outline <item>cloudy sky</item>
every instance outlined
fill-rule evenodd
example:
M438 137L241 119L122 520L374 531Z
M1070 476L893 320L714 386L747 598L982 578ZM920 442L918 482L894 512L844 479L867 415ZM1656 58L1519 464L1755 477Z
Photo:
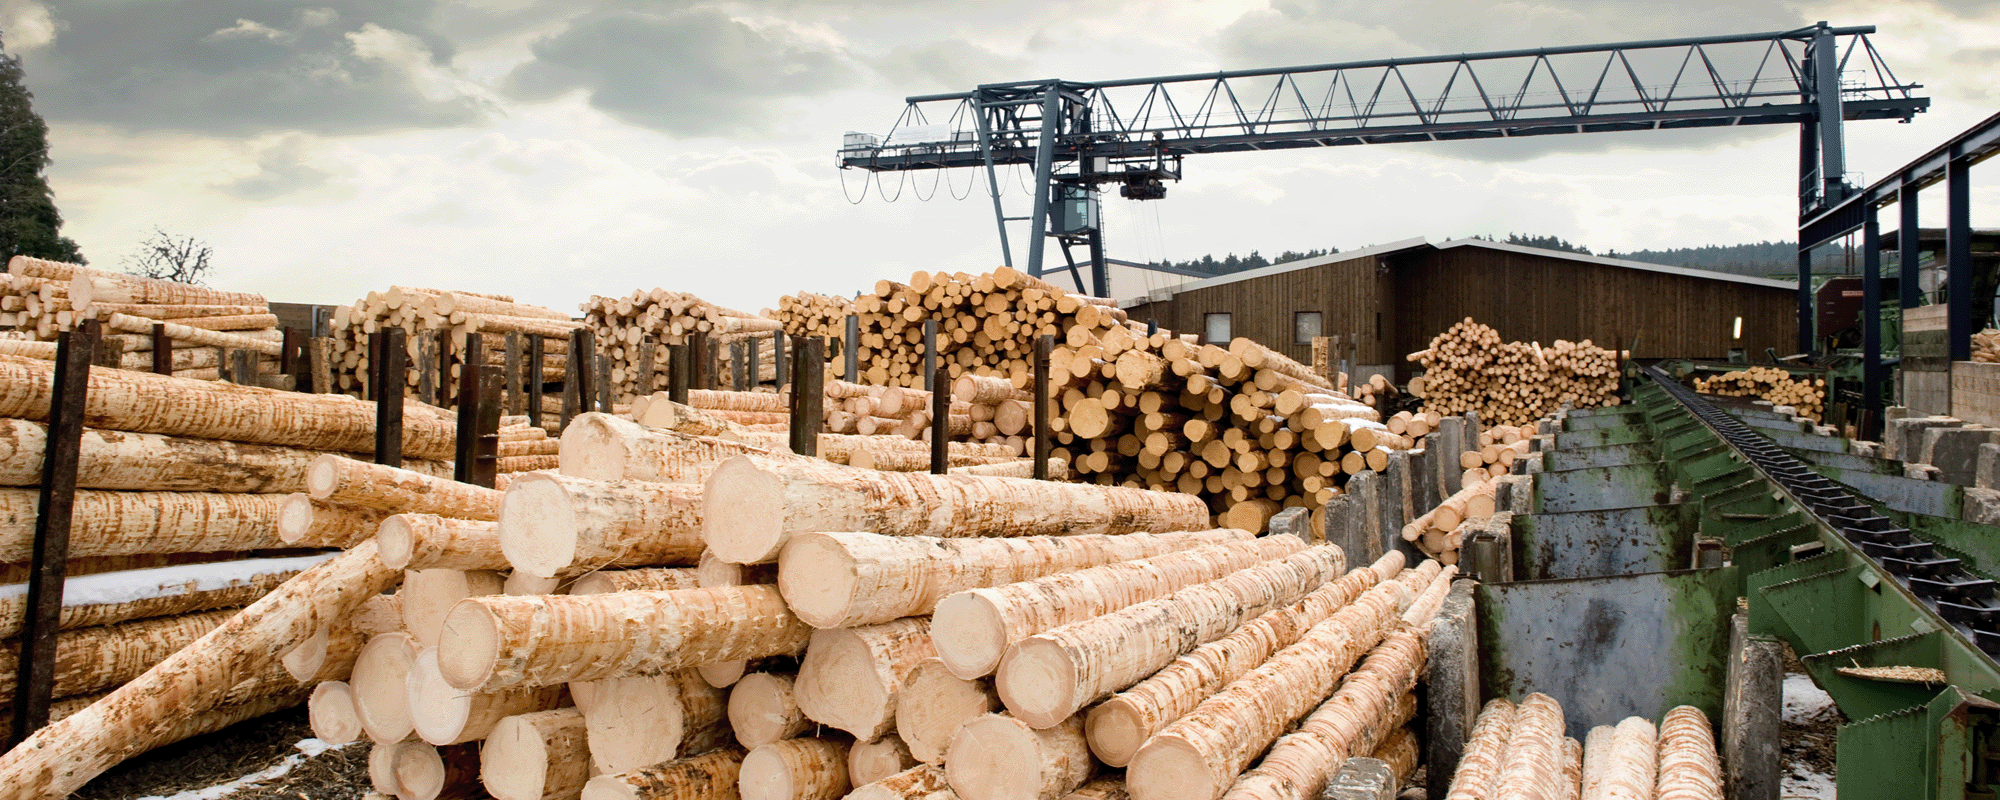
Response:
M1935 105L1913 123L1850 123L1848 167L1872 181L2000 108L2000 2L1705 0L1665 3L1595 0L1110 0L1065 3L980 0L767 0L763 2L554 2L550 0L0 0L0 36L23 60L37 108L51 124L52 181L67 228L93 264L115 267L155 226L210 242L219 267L213 283L291 302L341 303L396 283L495 291L566 309L588 296L662 286L755 310L796 289L844 294L917 269L985 270L1000 262L991 208L972 172L915 174L895 203L834 162L842 131L886 132L911 94L966 90L980 83L1056 77L1084 81L1387 57L1789 29L1817 22L1880 26L1872 40L1902 79L1924 84ZM1396 145L1194 157L1164 202L1106 201L1107 244L1112 257L1146 260L1321 247L1520 231L1555 235L1604 251L1785 239L1794 233L1797 128L1772 126L1722 132L1565 136L1501 145ZM2000 171L1976 168L1977 224L2000 224ZM1942 197L1926 205L1926 225L1942 218ZM1007 198L1026 212L1018 185Z

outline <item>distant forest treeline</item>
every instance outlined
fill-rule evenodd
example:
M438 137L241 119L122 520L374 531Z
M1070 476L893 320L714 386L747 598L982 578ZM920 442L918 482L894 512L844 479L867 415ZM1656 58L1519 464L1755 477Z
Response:
M1767 241L1753 243L1625 252L1610 251L1600 254L1606 257L1752 276L1791 275L1797 270L1797 251L1795 242ZM1208 255L1186 261L1166 261L1165 266L1212 275L1221 275L1337 253L1336 247L1299 252L1287 250L1270 259L1253 250L1246 257L1231 253L1220 259ZM1475 237L1528 247L1595 255L1588 247L1571 243L1558 237L1517 234L1510 233L1504 240L1489 236ZM1815 255L1814 272L1820 274L1838 274L1847 271L1848 254L1840 248L1830 247Z

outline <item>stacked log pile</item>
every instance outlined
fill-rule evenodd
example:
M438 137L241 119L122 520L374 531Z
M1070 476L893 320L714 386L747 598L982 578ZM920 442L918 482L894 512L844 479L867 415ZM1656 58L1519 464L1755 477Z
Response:
M1474 411L1484 422L1511 425L1527 424L1552 414L1564 403L1577 408L1619 404L1619 355L1584 340L1578 343L1561 340L1546 348L1535 342L1505 342L1495 329L1466 318L1432 339L1429 348L1407 355L1407 360L1419 363L1426 371L1407 386L1411 394L1424 400L1424 409L1448 416Z
M1667 712L1658 727L1644 717L1629 717L1616 725L1591 728L1583 743L1564 737L1564 713L1559 703L1547 695L1534 692L1517 705L1503 698L1492 700L1481 710L1451 783L1449 798L1467 800L1525 796L1548 797L1687 798L1691 800L1720 800L1724 795L1714 733L1703 711L1691 706L1679 706Z
M2000 363L2000 329L1988 328L1971 336L1972 360L1976 362L1987 363Z
M860 384L914 388L924 386L922 332L926 321L935 321L938 331L939 365L947 368L951 379L967 374L1008 378L1029 374L1035 336L1046 335L1079 339L1132 325L1112 301L1074 294L1008 267L985 274L916 272L907 284L884 280L852 301L850 312L859 316L858 364ZM778 313L788 332L819 334L832 326L832 335L844 336L845 314L829 319L831 313L840 313L838 301L828 298L794 300L782 303Z
M246 350L259 354L259 375L277 375L283 335L262 296L174 282L142 278L70 264L15 255L0 290L0 313L10 313L25 343L0 344L0 353L53 359L53 347L35 347L25 342L53 342L59 332L71 330L79 319L99 319L105 326L104 346L119 353L119 367L136 370L152 370L152 331L158 322L177 349L172 361L174 375L213 381L221 376L225 350Z
M801 292L797 294L780 297L778 309L769 316L782 321L786 336L814 336L826 338L829 342L827 351L829 355L842 352L840 344L846 337L846 318L855 313L854 302L847 298Z
M1773 367L1752 367L1707 378L1696 377L1693 381L1696 392L1722 396L1756 397L1778 405L1794 407L1798 415L1817 421L1823 418L1826 393L1825 378L1794 377L1789 371Z
M505 366L505 334L512 333L545 337L542 382L558 384L564 380L570 332L581 325L561 311L514 302L510 296L395 286L384 292L371 292L350 306L337 306L330 323L329 368L334 392L369 397L370 335L385 328L401 328L406 332L405 345L408 366L404 380L407 390L430 389L436 393L436 405L454 407L458 390L459 363L467 334L480 333L484 365L495 368ZM559 411L560 390L545 395L545 412ZM427 362L433 365L433 370L419 369Z
M726 343L779 330L783 326L778 320L715 305L690 294L655 288L617 297L593 296L581 305L586 325L592 330L599 355L611 360L611 392L622 402L663 389L668 361L666 346L686 343L691 334L706 333L712 343ZM777 381L774 356L769 347L762 347L749 386ZM732 360L718 357L718 385L733 385Z
M1050 389L1058 405L1051 423L1058 449L1053 453L1084 480L1201 495L1226 526L1260 530L1272 514L1291 506L1319 507L1338 494L1350 474L1386 469L1390 451L1408 449L1437 422L1433 417L1401 413L1388 419L1336 389L1309 368L1248 339L1238 338L1227 346L1195 345L1169 335L1139 336L1120 327L1096 337L1076 333L1050 357Z

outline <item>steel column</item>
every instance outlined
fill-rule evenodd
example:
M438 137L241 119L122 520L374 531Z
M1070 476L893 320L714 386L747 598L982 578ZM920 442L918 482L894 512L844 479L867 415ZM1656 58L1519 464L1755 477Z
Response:
M988 179L989 191L993 206L1001 245L1003 266L1012 267L1011 248L1006 227L1006 222L991 145L991 129L984 105L976 101L974 106L980 149Z
M1821 22L1812 44L1813 58L1810 64L1813 70L1812 85L1817 113L1816 127L1818 136L1820 200L1824 206L1840 201L1845 194L1844 165L1844 149L1842 96L1838 57L1838 42L1832 28Z
M1899 214L1899 291L1901 307L1907 309L1922 305L1919 265L1921 250L1919 221L1919 187L1907 182L1898 188L1897 199Z
M1872 413L1880 409L1881 386L1883 378L1881 360L1881 248L1878 209L1869 204L1865 209L1865 218L1862 241L1863 259L1863 312L1861 316L1863 340L1863 389L1865 396L1863 407Z
M1029 276L1041 277L1046 243L1053 157L1061 106L1061 82L1052 82L1046 90L1042 105L1042 118L1036 159L1034 188L1035 194L1030 227Z
M1971 319L1972 284L1969 163L1963 158L1951 160L1947 170L1948 220L1947 224L1948 342L1949 359L1953 361L1965 361L1971 359L1970 338L1984 320Z

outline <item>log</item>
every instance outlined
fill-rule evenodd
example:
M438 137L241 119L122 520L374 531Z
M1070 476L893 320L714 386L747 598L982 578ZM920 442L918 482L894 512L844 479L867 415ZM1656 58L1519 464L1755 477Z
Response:
M1619 723L1614 730L1610 751L1607 755L1600 793L1594 793L1592 797L1649 797L1656 789L1660 755L1658 744L1658 732L1650 721L1637 717L1629 717Z
M1269 610L1290 605L1345 572L1345 558L1337 546L1321 545L1238 571L1108 615L1049 630L1021 640L1010 646L995 676L996 689L1010 712L1031 726L1049 727L1094 703L1145 678L1202 644L1214 641Z
M308 720L314 737L330 744L346 744L359 740L364 733L347 682L334 680L322 682L315 686L308 701Z
M850 785L864 785L895 775L919 764L898 734L888 734L872 742L858 742L848 749L846 768Z
M95 315L115 313L158 320L182 320L194 318L257 315L262 316L268 314L268 306L260 304L139 304L92 302L83 311ZM258 327L272 328L278 327L274 317L272 323Z
M1473 800L1490 796L1490 790L1494 787L1508 739L1511 735L1515 713L1515 706L1504 698L1496 698L1487 703L1479 713L1452 780L1447 800ZM1648 779L1643 787L1627 796L1638 798L1651 796L1651 757L1646 759Z
M231 552L281 547L275 523L283 497L275 495L227 494L190 492L122 492L82 490L75 492L69 553L71 558L162 553ZM39 507L37 489L5 488L0 490L0 562L26 562L32 557L34 529Z
M963 800L1058 800L1087 782L1094 770L1078 717L1046 729L1033 729L1021 721L1001 714L986 714L969 722L955 735L946 758L945 773L952 790Z
M601 775L593 778L586 784L581 796L583 800L736 800L740 764L745 754L740 750L731 748L612 775Z
M729 737L722 725L727 715L723 691L707 685L695 671L686 669L653 675L619 677L572 683L579 688L577 706L584 712L588 747L594 771L606 774L620 773L709 750Z
M313 500L305 493L295 493L279 499L275 519L275 538L284 544L302 547L349 547L374 536L390 513L384 510L364 508Z
M1258 563L1296 553L1306 546L1295 537L1273 537L1209 545L1186 551L1081 570L998 587L968 590L951 595L938 602L934 616L935 640L939 656L957 677L969 680L987 675L998 667L1010 644L1038 633L1099 616L1209 580Z
M559 469L564 475L600 481L639 480L664 483L702 483L720 462L742 454L772 455L775 451L752 444L714 437L731 433L726 429L664 430L643 426L621 418L594 412L576 416L562 434Z
M1204 544L1251 538L1244 530L1220 530L1155 534L1089 535L1003 539L952 539L922 536L892 537L866 533L801 533L789 538L779 557L779 586L795 615L818 628L852 627L929 614L941 598L959 591L1028 580L1050 574L1179 551Z
M267 306L265 299L258 294L224 291L177 282L97 272L75 274L72 279L68 294L78 307L99 303L178 305L210 304Z
M87 428L82 436L78 459L77 488L136 491L189 491L243 493L290 493L304 490L307 468L321 452L293 448ZM19 419L0 419L0 486L36 486L41 482L42 458L47 448L45 424Z
M793 677L779 673L755 672L743 676L730 687L727 703L727 714L731 728L739 744L747 750L753 750L768 743L800 735L810 728L810 723L799 709L795 695Z
M236 612L233 608L86 628L65 632L58 637L53 680L55 698L73 697L105 691L134 678L185 646L218 627ZM14 698L20 651L18 640L10 640L0 647L0 697Z
M1255 769L1239 777L1223 796L1237 800L1317 800L1329 777L1353 754L1372 753L1415 713L1415 699L1411 694L1426 659L1420 633L1405 627L1378 644L1355 670L1342 679L1337 690L1302 721L1296 729L1278 739Z
M343 617L367 597L382 592L394 579L395 573L379 566L372 544L366 543L302 573L242 611L221 626L82 711L35 733L21 745L0 756L0 796L11 799L68 795L113 764L166 742L229 724L223 721L255 704L219 707L215 700L237 682L232 676L247 676L312 634L319 621Z
M935 765L923 764L857 788L848 796L850 800L957 800L957 796L951 791L943 769Z
M1531 693L1517 707L1513 728L1494 787L1495 796L1509 797L1522 796L1529 791L1544 797L1558 796L1557 789L1561 777L1562 744L1564 721L1561 707L1552 697L1539 693Z
M326 557L311 556L273 559L253 559L96 574L67 579L58 628L70 630L150 618L245 606ZM26 584L0 585L0 639L18 636L25 618Z
M497 522L459 519L419 513L399 513L383 518L375 535L379 554L385 566L396 570L415 569L494 570L508 568L508 563L500 545Z
M898 737L906 743L913 757L925 763L942 765L952 737L964 724L977 717L1000 709L1000 702L989 681L961 679L952 674L940 659L933 657L922 660L905 676L903 690L898 693L895 720Z
M313 462L306 476L307 492L315 500L403 513L422 513L462 519L496 520L502 493L493 489L430 476L419 472L326 454Z
M583 714L572 706L508 717L496 723L481 751L481 780L488 792L497 800L576 800L590 777Z
M477 746L473 744L440 747L421 742L403 742L395 750L392 770L399 790L396 794L397 800L434 800L444 794L446 789L463 790L476 782L478 766Z
M1112 767L1125 767L1140 746L1165 726L1196 708L1202 701L1260 665L1272 655L1297 641L1304 633L1378 583L1393 578L1404 562L1401 552L1391 551L1369 567L1358 568L1314 591L1298 603L1265 613L1224 637L1198 647L1175 660L1160 671L1093 707L1086 718L1086 732L1094 755Z
M399 593L403 627L420 647L435 647L440 636L445 617L457 602L468 597L502 594L505 579L500 573L489 570L426 569L405 571L402 588Z
M502 549L514 569L541 577L552 577L572 567L694 565L702 550L701 490L692 484L611 483L551 474L530 474L517 477L502 497L498 530Z
M694 568L685 568L662 567L595 571L579 577L570 585L569 595L589 595L632 590L664 590L701 588Z
M157 325L171 340L202 346L215 347L237 350L250 350L272 358L283 356L282 344L261 339L184 324L180 321L171 322L154 320L121 314L110 314L103 317L106 327L132 333L151 333Z
M750 751L743 757L737 790L741 800L835 800L847 794L851 786L846 765L848 745L827 739L807 737L782 740L766 744Z
M890 535L1011 536L1186 530L1208 528L1208 510L1198 498L1173 493L1017 479L914 473L881 473L804 460L785 461L755 456L739 456L719 465L704 486L703 505L715 514L704 519L703 540L723 559L740 563L758 563L773 560L789 534L802 531L865 531Z
M396 631L373 636L364 647L355 664L350 682L357 712L365 732L371 740L382 745L408 740L414 732L407 690L408 677L419 652L418 644L407 632Z
M776 588L769 585L659 591L631 591L589 596L504 596L467 598L449 613L439 647L441 672L454 687L490 691L519 684L540 685L678 670L713 662L791 654L805 648L812 629L789 612Z
M288 392L105 368L92 368L83 422L94 428L277 445L336 452L373 453L375 406L343 395ZM53 363L0 357L0 417L45 421L51 402ZM451 423L435 415L409 414L404 420L403 451L406 458L447 459L452 455L456 433Z
M936 655L930 637L930 618L915 617L856 628L821 629L813 631L793 689L800 709L809 719L846 732L861 741L872 741L893 729L896 702L904 677L922 660Z
M1704 713L1694 706L1682 705L1671 709L1665 716L1659 728L1659 763L1656 786L1661 800L1720 800L1724 797L1719 760L1712 730Z
M1133 757L1128 767L1128 788L1135 800L1169 797L1217 798L1272 741L1331 694L1334 683L1369 649L1379 642L1411 597L1407 586L1395 581L1379 585L1308 632L1301 639L1155 735Z
M421 740L440 746L486 739L503 718L554 709L563 705L565 690L561 687L518 687L491 693L477 693L456 689L445 682L438 670L435 648L426 647L418 653L407 679L407 701L414 731Z

